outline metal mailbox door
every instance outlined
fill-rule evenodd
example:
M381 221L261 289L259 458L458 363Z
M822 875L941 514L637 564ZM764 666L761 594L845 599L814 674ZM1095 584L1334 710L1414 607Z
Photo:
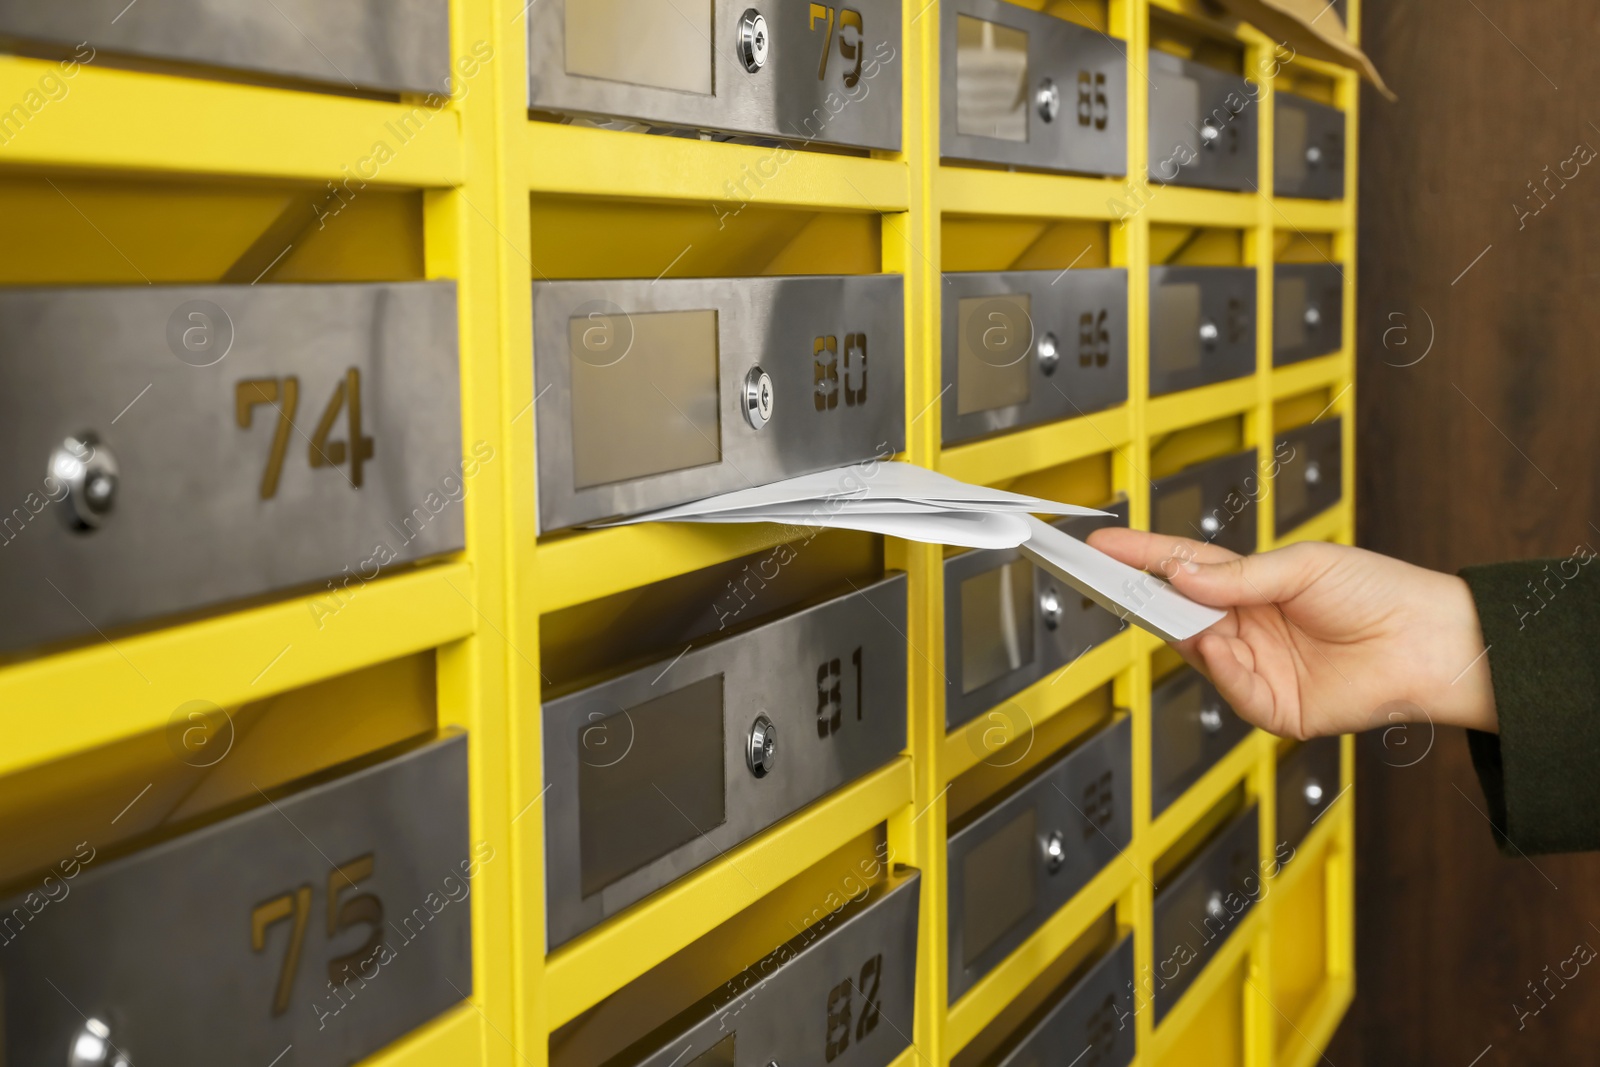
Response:
M864 896L823 917L641 1042L609 1061L606 1067L768 1067L772 1064L826 1064L832 1067L886 1067L910 1046L914 999L920 872L897 866L887 879L874 884Z
M1156 533L1206 541L1242 554L1254 553L1257 543L1256 510L1262 488L1256 468L1257 451L1249 449L1198 464L1151 483L1151 530Z
M1338 503L1342 494L1342 418L1337 416L1288 431L1278 436L1275 442L1275 453L1280 465L1273 483L1275 531L1281 536Z
M1071 661L1126 627L1124 621L1063 586L1054 576L1035 566L1014 549L964 552L945 560L946 730L954 729ZM1065 518L1052 524L1080 540L1102 525L1127 525L1128 503L1123 499L1104 506L1114 516Z
M1257 301L1255 271L1249 267L1183 266L1151 267L1150 290L1150 394L1157 396L1251 375L1256 368L1256 313Z
M906 743L905 577L897 574L869 586L543 704L546 795L547 938L551 950L819 798L897 757Z
M1041 1067L1045 1064L1066 1063L1071 1067L1093 1064L1097 1067L1125 1067L1132 1062L1137 1048L1133 1020L1138 1008L1133 994L1135 974L1132 932L1127 934L1083 975L1066 994L1049 1009L1011 1051L1000 1059L994 1067Z
M526 9L529 49L529 106L532 110L630 120L646 124L779 139L795 148L812 142L895 151L901 145L902 7L900 0L848 0L851 6L751 0L545 0Z
M903 279L898 274L869 276L538 282L533 287L540 529L544 532L645 511L842 465L885 458L904 448Z
M1329 263L1312 264L1278 264L1274 271L1273 328L1273 362L1276 367L1339 351L1342 343L1344 274L1340 265Z
M1185 666L1155 685L1152 692L1152 761L1151 774L1152 816L1159 815L1251 732L1251 727L1225 703L1213 685L1199 672Z
M1157 1023L1173 1007L1264 892L1259 861L1259 823L1257 809L1253 803L1230 823L1165 885L1157 886L1154 904L1153 968L1156 988L1154 998Z
M945 446L1002 432L1077 416L1125 402L1128 396L1126 269L1107 268L1064 271L945 272L942 287L942 373L947 390L942 401L942 433Z
M474 876L497 856L487 842L469 842L467 735L456 733L117 859L99 859L88 841L40 887L0 905L0 1033L7 1064L160 1063L180 1067L271 1062L293 1045L293 1061L305 1067L338 1067L360 1060L472 994L471 897Z
M0 544L0 585L9 609L0 615L0 651L88 636L146 620L302 586L328 594L307 609L328 627L346 599L398 566L464 547L463 498L471 478L495 453L481 441L464 458L460 424L455 286L450 282L371 284L14 289L0 291Z
M1261 90L1240 76L1152 49L1148 54L1148 74L1150 79L1149 178L1161 183L1251 192L1257 188L1258 112L1255 97Z
M1126 45L1100 32L1002 0L949 0L941 5L940 87L942 106L940 153L943 158L1100 175L1126 175L1127 155Z
M165 0L131 4L124 0L73 0L61 3L40 3L29 0L0 0L0 35L68 47L87 45L91 50L228 68L278 77L319 82L337 88L450 95L452 77L448 0L275 0L263 6L234 0Z
M1279 93L1274 100L1274 191L1277 196L1338 200L1344 196L1345 162L1345 114L1339 109L1287 93Z
M1019 788L955 829L948 838L949 902L949 1001L954 1003L984 975L1008 955L1120 853L1131 840L1131 719L1124 717L1038 771Z
M1279 762L1276 778L1276 823L1278 843L1297 850L1314 825L1340 793L1340 741L1336 736L1305 741Z

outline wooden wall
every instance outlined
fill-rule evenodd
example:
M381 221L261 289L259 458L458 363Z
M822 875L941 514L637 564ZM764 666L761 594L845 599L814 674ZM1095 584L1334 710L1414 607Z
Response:
M1578 544L1600 547L1600 98L1600 10L1588 0L1363 0L1363 41L1401 100L1390 105L1368 90L1362 116L1358 342L1359 538L1363 546L1443 570L1504 558L1569 555ZM1493 847L1482 798L1460 731L1422 728L1363 736L1358 747L1358 998L1325 1061L1334 1064L1477 1065L1596 1062L1600 1025L1600 959L1566 982L1549 979L1580 943L1600 948L1600 855L1504 858Z

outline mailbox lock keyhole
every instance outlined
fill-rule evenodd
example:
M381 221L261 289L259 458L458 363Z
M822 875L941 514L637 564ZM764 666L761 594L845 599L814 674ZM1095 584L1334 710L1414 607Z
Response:
M1220 731L1223 725L1223 716L1220 708L1213 704L1209 704L1202 708L1199 714L1199 722L1204 732L1208 734L1215 734Z
M1319 146L1312 145L1307 147L1305 154L1305 158L1309 167L1314 168L1318 167L1322 159L1322 151Z
M1041 371L1047 377L1051 376L1057 367L1060 357L1059 342L1053 333L1047 332L1039 340L1036 347L1036 357Z
M775 406L775 395L773 381L769 374L757 366L753 366L747 374L744 385L744 412L747 422L756 430L763 429L771 419Z
M69 1051L68 1067L131 1067L130 1061L124 1053L117 1049L111 1040L109 1026L98 1018L89 1018L74 1036Z
M1217 921L1225 923L1229 917L1229 913L1224 903L1222 893L1218 890L1213 890L1206 902L1206 911L1208 916Z
M1047 630L1052 631L1057 630L1062 614L1062 604L1058 592L1053 588L1047 588L1040 594L1039 605L1042 619Z
M1050 833L1042 843L1042 848L1046 869L1049 874L1054 874L1061 868L1065 861L1065 838L1061 831L1057 830Z
M1311 779L1306 782L1303 791L1303 796L1308 806L1314 808L1320 804L1324 795L1324 789L1316 779Z
M747 760L750 771L758 779L763 778L773 770L776 758L776 730L771 720L766 715L759 715L751 726L748 737Z
M1220 332L1216 324L1209 320L1203 320L1199 327L1199 338L1206 351L1213 351L1220 336Z
M1220 128L1210 119L1206 119L1200 130L1201 144L1204 149L1214 149L1220 137Z
M1305 325L1309 328L1314 330L1320 325L1321 319L1321 314L1319 309L1314 306L1306 307L1303 318Z
M1304 473L1304 480L1307 486L1316 486L1321 482L1322 476L1319 464L1313 460L1307 463Z
M49 460L48 477L66 487L66 495L61 501L65 506L62 513L69 528L77 532L86 533L100 528L114 509L119 481L118 466L109 448L92 432L86 432L65 438L53 451Z
M761 70L768 58L770 44L766 19L754 8L746 11L741 18L738 29L738 55L745 69L752 74Z
M1044 78L1041 82L1035 97L1037 109L1041 120L1046 123L1052 123L1059 113L1060 107L1060 91L1051 78Z

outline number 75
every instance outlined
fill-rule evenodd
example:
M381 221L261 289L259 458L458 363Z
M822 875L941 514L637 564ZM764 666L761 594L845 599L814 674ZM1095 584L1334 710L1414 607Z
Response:
M343 894L374 874L374 856L370 853L331 869L327 881L327 939L332 940L339 932L359 924L366 924L370 930L367 940L357 951L331 960L328 965L329 980L334 983L342 982L361 964L367 961L382 942L383 907L378 897L370 892L346 898ZM265 951L267 929L278 922L293 919L271 1011L273 1017L284 1014L288 1008L310 917L313 891L311 884L304 884L294 891L285 893L259 905L251 911L251 941L253 952Z

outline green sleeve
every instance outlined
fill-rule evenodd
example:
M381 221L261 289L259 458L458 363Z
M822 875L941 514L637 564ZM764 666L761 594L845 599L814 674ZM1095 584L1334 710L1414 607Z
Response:
M1468 732L1469 749L1484 792L1497 845L1509 855L1600 849L1600 633L1600 566L1590 566L1595 554L1584 547L1567 559L1523 561L1462 570L1475 601L1486 646L1500 733Z

